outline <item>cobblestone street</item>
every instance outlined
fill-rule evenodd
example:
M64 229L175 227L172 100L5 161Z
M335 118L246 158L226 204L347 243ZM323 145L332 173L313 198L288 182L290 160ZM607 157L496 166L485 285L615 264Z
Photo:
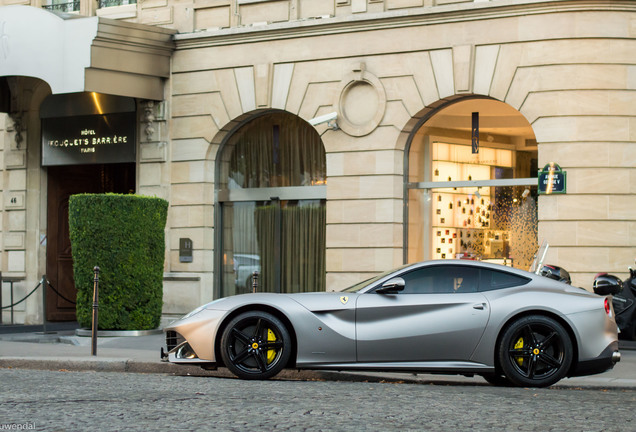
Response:
M239 431L255 430L332 431L482 430L529 431L635 431L634 415L636 392L632 390L612 389L533 389L499 388L483 385L449 385L306 381L248 381L202 377L143 374L47 371L0 369L0 387L3 391L0 406L0 430L22 426L24 430L71 431L100 430L107 431L190 430Z

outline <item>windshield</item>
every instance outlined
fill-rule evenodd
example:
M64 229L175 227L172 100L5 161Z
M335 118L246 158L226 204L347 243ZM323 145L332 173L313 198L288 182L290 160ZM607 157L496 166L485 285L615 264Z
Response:
M543 265L543 262L547 253L549 246L548 242L545 239L542 244L539 248L535 256L532 264L528 271L532 273L539 274L540 271Z
M370 285L392 273L412 265L413 264L406 264L399 267L385 272L368 279L367 279L352 286L343 290L343 292L357 292Z

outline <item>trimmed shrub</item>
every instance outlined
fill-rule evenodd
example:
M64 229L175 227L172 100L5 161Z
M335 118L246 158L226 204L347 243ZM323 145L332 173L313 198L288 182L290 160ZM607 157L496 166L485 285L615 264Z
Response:
M159 327L163 300L163 271L165 247L165 228L169 203L163 199L136 195L108 194L82 194L71 196L69 200L69 224L73 261L74 279L77 290L76 313L78 323L83 327L90 327L92 322L92 309L94 278L94 266L100 267L99 282L99 330L149 330Z

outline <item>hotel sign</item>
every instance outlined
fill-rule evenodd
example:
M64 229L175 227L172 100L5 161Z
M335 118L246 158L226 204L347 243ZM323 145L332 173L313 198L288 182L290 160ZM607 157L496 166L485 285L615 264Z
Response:
M76 165L110 163L135 162L136 134L136 121L134 112L112 114L49 118L42 118L42 166L63 165Z
M179 262L184 262L188 263L193 262L193 243L191 239L187 238L179 238Z

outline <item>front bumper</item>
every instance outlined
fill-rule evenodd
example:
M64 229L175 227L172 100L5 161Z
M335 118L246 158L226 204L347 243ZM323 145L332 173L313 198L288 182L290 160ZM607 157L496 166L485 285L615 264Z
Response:
M202 309L198 313L192 314L174 322L164 329L166 340L166 350L161 350L162 360L176 363L197 363L216 364L216 357L214 351L214 342L216 339L220 322L227 311L219 310Z
M190 346L187 342L183 342L171 350L165 352L162 346L160 353L161 359L163 361L179 364L204 364L212 365L209 361L198 358Z
M612 369L616 363L620 361L620 353L618 349L618 341L615 341L605 348L599 356L593 359L584 361L579 361L575 368L569 376L580 376L598 374Z
M166 343L167 351L162 347L160 351L160 356L162 361L180 364L205 364L209 366L214 366L214 363L212 363L207 360L200 359L187 341L183 337L173 330L166 331Z

